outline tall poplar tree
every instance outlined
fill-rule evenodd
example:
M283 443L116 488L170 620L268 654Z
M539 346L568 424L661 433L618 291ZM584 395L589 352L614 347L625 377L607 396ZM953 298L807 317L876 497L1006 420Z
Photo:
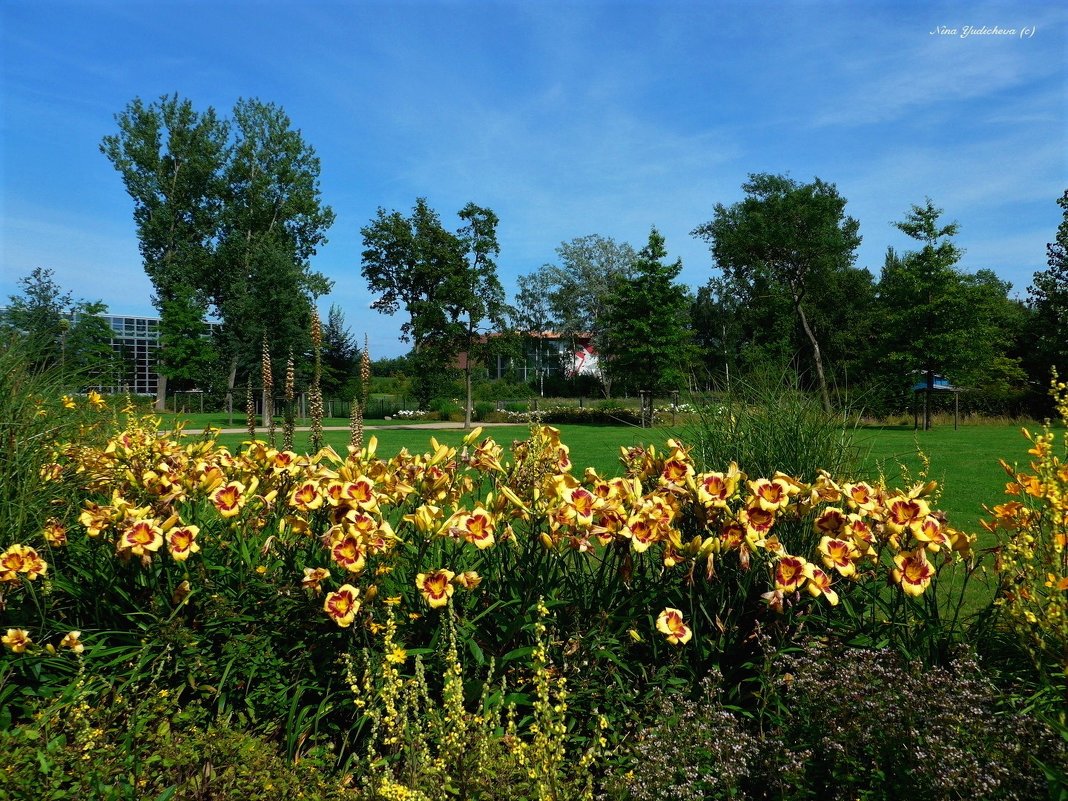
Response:
M116 118L119 132L104 137L99 148L119 172L134 203L134 217L143 264L154 290L153 302L161 316L160 332L162 344L157 408L165 403L168 376L179 377L185 364L204 360L211 345L202 336L189 340L189 319L202 320L212 299L210 287L223 198L223 173L228 154L228 126L210 107L203 113L197 112L190 101L173 94L148 105L136 98ZM166 348L167 342L184 341L186 347L179 360Z
M190 101L166 96L149 105L136 98L116 117L119 131L102 139L101 150L119 171L134 203L134 215L144 267L155 288L153 301L161 315L161 363L164 376L189 377L214 357L201 321L210 310L222 321L217 342L227 361L227 391L231 393L240 365L250 377L260 363L260 344L265 331L277 351L305 350L312 299L330 290L328 279L310 269L310 259L322 243L335 215L322 203L318 183L320 165L317 156L280 107L256 100L238 100L231 121L221 120L212 108L197 113ZM158 404L166 395L166 382L161 380Z

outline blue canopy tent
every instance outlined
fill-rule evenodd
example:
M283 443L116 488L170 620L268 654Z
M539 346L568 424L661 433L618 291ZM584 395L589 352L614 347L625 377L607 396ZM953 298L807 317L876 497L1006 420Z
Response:
M931 392L952 392L954 399L954 430L958 430L959 422L959 397L960 388L952 386L947 378L929 370L919 374L923 378L915 384L913 390L914 431L919 428L919 412L917 404L917 396L922 393L923 399L923 430L930 430L931 426L930 401Z

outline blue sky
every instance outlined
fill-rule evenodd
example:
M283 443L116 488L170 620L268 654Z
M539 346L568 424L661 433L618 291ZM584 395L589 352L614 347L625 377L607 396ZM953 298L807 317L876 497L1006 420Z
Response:
M312 265L336 282L321 308L338 303L357 337L369 333L373 358L405 352L397 337L402 319L377 315L360 272L361 228L380 206L405 211L424 195L449 227L459 226L454 213L471 200L499 215L500 275L510 293L516 277L554 260L559 243L594 232L641 247L654 224L666 237L669 255L684 260L683 280L695 289L713 275L707 247L688 233L711 217L714 204L737 202L748 173L771 172L835 182L862 228L857 264L878 273L887 245L907 249L909 241L889 224L929 195L959 225L964 269L992 268L1023 296L1061 219L1056 201L1068 184L1068 8L1056 3L730 2L655 0L624 2L355 1L245 2L177 0L4 0L0 7L0 300L17 291L17 279L42 265L77 297L104 300L114 312L152 313L151 288L140 263L130 201L117 174L97 147L129 100L175 93L226 114L240 96L281 104L320 156L322 195L338 216ZM966 26L1017 31L965 34Z

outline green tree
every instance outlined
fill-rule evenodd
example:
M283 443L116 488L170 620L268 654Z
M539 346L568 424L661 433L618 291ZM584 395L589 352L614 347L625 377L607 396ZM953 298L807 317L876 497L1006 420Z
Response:
M121 364L111 344L113 333L111 327L101 316L107 313L107 306L99 301L93 302L79 301L72 309L72 323L66 336L65 349L65 364L78 375L81 386L107 390L120 387L119 373Z
M669 264L663 262L667 255L664 237L653 227L647 245L638 253L634 263L635 274L629 278L618 278L607 308L600 353L605 368L615 383L632 391L647 390L656 394L686 386L694 352L689 328L692 300L686 287L675 282L682 268L681 259Z
M60 366L68 377L73 377L79 387L110 388L118 385L120 362L111 346L112 328L102 317L107 311L107 306L99 301L73 300L70 292L64 290L55 282L53 270L39 267L18 281L23 293L10 296L3 327L31 342L31 351L38 354L36 367Z
M322 203L319 185L320 161L281 107L253 99L237 101L233 110L234 139L223 175L223 203L216 256L208 290L222 323L218 344L229 364L228 391L232 391L239 370L251 378L258 370L264 333L275 353L308 351L311 310L314 299L329 292L331 285L326 277L310 268L310 259L326 241L325 233L335 219L332 209Z
M1068 189L1057 202L1064 213L1053 242L1047 244L1047 270L1034 273L1033 283L1029 290L1030 303L1034 312L1033 331L1033 347L1039 361L1038 370L1042 373L1039 377L1044 384L1051 367L1056 369L1062 381L1068 373Z
M512 351L514 356L526 359L528 341L533 340L533 357L535 374L539 383L539 393L544 395L544 380L547 370L562 367L556 351L545 347L545 334L555 328L555 318L550 297L553 287L550 275L543 269L528 275L522 275L517 278L518 291L510 311L511 326L518 341Z
M844 271L852 266L860 241L858 221L845 215L846 200L838 194L836 187L817 178L804 185L782 175L752 174L743 186L746 198L728 207L717 203L712 221L695 228L692 234L708 242L714 262L730 283L785 292L811 350L819 389L825 410L832 408L821 343L811 322L811 306L821 301L811 295L811 287L828 273Z
M484 363L491 351L489 333L503 331L507 310L504 292L497 275L495 258L500 250L496 235L498 217L492 210L469 203L457 213L464 224L456 234L464 253L463 270L458 279L455 289L456 301L463 330L463 345L465 356L463 363L466 398L464 428L469 429L472 422L472 372L474 363Z
M205 364L213 355L207 337L187 338L190 314L203 318L208 310L223 197L222 175L228 154L229 127L211 108L199 114L188 101L173 95L147 105L138 97L116 116L119 132L104 137L99 148L117 169L134 204L134 216L144 268L154 287L153 302L161 316L160 329L162 346L157 408L165 403L168 376L180 378L185 364ZM165 349L182 342L182 354L167 354Z
M231 393L239 366L250 376L259 364L261 339L265 332L278 351L307 351L311 299L328 291L330 282L310 269L310 258L325 240L325 231L333 221L333 212L322 204L318 187L319 161L280 107L255 100L239 100L233 109L233 122L220 119L212 108L199 114L189 101L172 96L147 105L137 98L117 118L119 133L104 137L100 148L117 168L134 203L134 214L144 266L155 290L154 302L161 315L161 337L165 349L182 343L181 352L162 356L163 370L177 378L214 357L208 337L189 336L191 316L204 317L211 308L221 321L214 342L228 362L227 387ZM162 380L157 404L166 396L166 382Z
M349 397L354 393L345 388L354 377L360 353L351 330L346 324L344 312L339 305L331 304L326 323L323 328L323 374L322 381L324 393L331 398L341 395Z
M579 336L589 338L596 350L601 351L602 341L609 336L607 311L618 279L634 277L636 253L628 243L616 243L612 238L593 234L563 242L556 250L558 263L544 265L536 274L540 284L548 288L548 299L552 314L552 327L561 335L570 339L572 352L576 349ZM605 394L610 397L612 376L602 369L600 375Z
M969 275L956 267L964 254L953 241L960 228L956 223L942 224L939 220L942 213L928 198L923 206L913 205L904 220L893 225L923 245L920 249L900 255L889 249L878 285L880 355L888 380L901 386L915 382L917 374L929 371L946 375L959 385L982 385L1012 366L1003 361L1009 344L1015 310L1007 295L1012 286L987 269ZM1010 373L1019 376L1018 368Z
M19 279L21 294L8 296L8 306L3 321L4 327L21 336L27 337L33 344L33 348L44 362L55 363L62 360L66 337L70 326L69 314L73 306L71 294L63 291L54 279L54 270L37 267L30 274Z
M203 391L217 390L218 356L209 327L204 318L204 308L194 288L185 284L177 284L170 290L168 299L157 302L161 317L158 364L161 375L167 376L174 382L176 390L197 388Z
M408 317L401 327L401 340L412 343L413 392L424 408L444 391L450 381L464 328L460 319L466 295L464 280L466 272L464 242L444 228L437 213L430 208L425 198L418 198L409 217L379 208L375 218L361 230L364 246L361 271L372 292L378 295L371 307L391 316L403 308Z

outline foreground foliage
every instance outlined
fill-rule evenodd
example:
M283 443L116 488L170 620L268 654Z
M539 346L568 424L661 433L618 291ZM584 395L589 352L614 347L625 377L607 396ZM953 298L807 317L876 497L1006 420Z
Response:
M605 479L589 468L579 476L554 428L534 425L528 438L506 448L474 431L459 449L432 441L426 453L379 458L374 440L342 456L328 447L310 456L249 441L236 453L217 445L211 434L191 442L160 430L158 420L107 409L94 397L44 405L34 420L79 416L81 431L113 430L101 439L45 440L36 502L55 511L0 533L0 728L15 755L5 774L15 788L31 782L62 792L106 797L227 797L196 782L211 765L217 785L235 793L276 768L267 767L248 780L219 766L227 760L298 765L272 781L300 781L308 765L331 778L302 786L308 798L585 798L614 787L617 795L670 794L692 784L706 797L824 797L829 786L861 797L899 797L913 786L902 772L890 790L869 789L896 770L928 775L899 755L902 749L927 749L939 765L951 758L994 795L1034 756L1054 784L1064 774L1064 748L1053 734L1058 721L1031 719L985 681L972 662L960 662L955 645L973 630L933 588L951 570L966 578L980 567L970 537L937 512L937 485L921 479L900 490L821 471L802 477L769 471L748 477L737 464L707 465L671 439L664 450L641 446L622 450L625 475ZM691 720L694 738L715 720L719 739L703 745L654 780L651 769L679 747L654 745L691 724L674 727L664 704L683 711L683 720ZM984 740L960 738L966 727L947 710L968 703L992 720L1012 721L1013 750L992 734ZM200 763L200 774L172 750L209 739L231 750ZM707 715L685 718L709 676L716 677ZM1017 531L1049 540L1048 530L1020 517ZM1046 715L1056 697L1048 693L1029 708ZM187 731L166 744L152 738L169 729ZM130 749L120 732L130 731L144 750ZM810 754L843 754L822 763ZM865 683L882 669L885 683Z

